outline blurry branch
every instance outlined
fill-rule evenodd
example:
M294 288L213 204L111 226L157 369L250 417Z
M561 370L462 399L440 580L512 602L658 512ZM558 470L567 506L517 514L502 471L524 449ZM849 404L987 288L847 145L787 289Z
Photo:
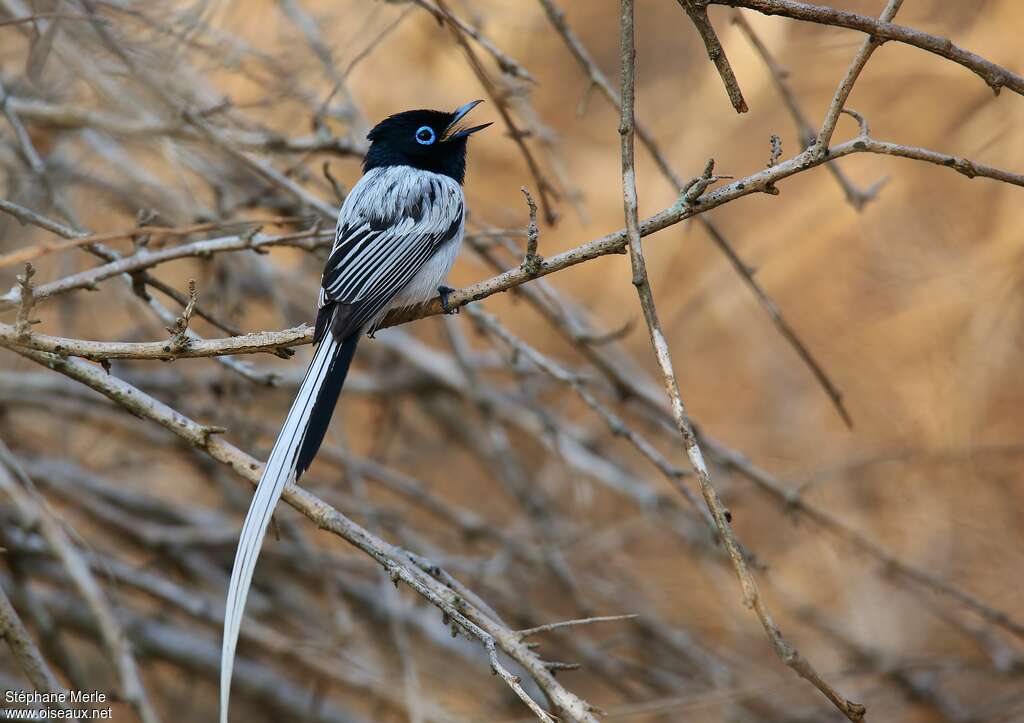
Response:
M59 518L54 515L19 467L4 443L0 442L0 487L12 503L25 529L37 529L60 560L98 627L112 664L117 673L123 698L133 707L143 723L159 723L159 718L143 684L133 652L118 618L115 614L100 585L65 531ZM22 482L15 481L16 474Z
M842 10L791 0L693 0L700 5L721 5L737 8L746 8L767 15L778 15L798 20L855 30L865 33L880 42L891 40L907 44L935 54L969 69L978 75L997 93L1004 87L1024 96L1024 78L984 58L957 46L947 39L904 26Z
M71 238L63 243L43 243L23 248L0 256L0 268L34 260L47 255L95 243L134 238L140 236L174 238L202 232L237 226L250 226L281 225L311 219L300 217L283 217L249 221L240 221L209 222L176 228L171 228L152 226L138 227L128 231L116 231ZM0 199L3 209L14 213L15 205ZM59 233L76 233L69 229L61 229Z
M258 250L271 246L283 245L312 249L327 245L334 236L334 231L321 231L317 224L307 231L275 236L248 232L151 251L138 252L130 256L120 257L106 264L36 287L34 296L38 302L52 295L78 289L96 289L99 282L123 274L137 273L166 262L191 257L208 258L217 253L245 250ZM4 211L27 223L31 223L68 239L96 238L92 235L77 231L16 204L0 199L0 211ZM0 298L0 309L14 307L19 299L18 289L14 288Z
M518 126L512 115L505 90L498 87L490 77L486 69L473 49L466 40L460 27L455 21L443 0L434 0L445 19L455 41L462 48L473 71L500 114L510 136L519 149L534 180L540 197L540 205L544 212L546 222L551 226L557 221L558 215L552 202L557 199L558 195L556 190L543 174L526 140L528 133Z
M73 20L90 20L89 16L80 14L55 12L43 12L41 13L35 13L31 16L19 17L7 20L0 20L0 27L4 27L23 24L35 23L40 20L58 19Z
M522 689L519 679L502 666L497 655L498 648L526 669L556 708L584 723L597 723L589 705L563 687L541 659L510 630L477 609L464 598L455 594L446 586L418 569L404 552L372 534L305 489L289 484L281 498L320 527L346 540L378 562L396 583L402 581L440 610L460 628L483 644L488 653L492 668L543 721L552 720ZM223 429L199 424L145 393L85 362L21 348L18 353L42 365L72 378L101 393L133 414L157 423L236 472L254 485L258 482L262 465L257 460L217 436Z
M702 434L701 439L715 463L727 470L733 470L773 498L784 508L798 513L857 550L882 563L884 570L893 573L924 588L953 600L974 612L992 624L1000 627L1024 640L1024 624L1003 611L995 609L932 573L902 561L869 536L854 529L839 517L806 501L796 493L789 491L783 482L757 466L741 454Z
M118 608L117 613L125 622L128 641L146 657L164 661L191 675L214 677L219 667L219 647L216 642L189 629L156 617ZM353 716L330 705L318 705L311 711L305 689L296 685L267 665L240 658L236 665L237 684L240 691L259 701L272 714L280 715L286 720L302 720L317 723L365 723L364 719ZM95 621L89 619L71 597L65 594L50 592L38 600L45 613L61 625L62 629L79 631L91 637L100 637Z
M36 99L10 97L7 101L21 118L47 128L69 130L95 130L118 136L151 138L162 136L195 142L203 140L203 134L191 125L177 121L138 120L69 105L56 104ZM221 128L220 132L226 140L239 149L268 153L304 154L311 153L326 153L343 157L363 157L368 144L334 136L322 131L314 135L294 138L270 132Z
M715 226L708 224L707 229L712 239L758 299L761 305L769 315L780 332L785 337L813 374L830 399L848 428L853 428L853 422L843 402L840 390L834 385L821 366L798 337L795 331L782 315L777 305L768 297L754 280L752 271L735 252Z
M703 41L709 58L714 64L724 84L732 104L737 113L744 113L749 110L728 59L707 14L707 3L700 0L677 0L695 26Z
M694 505L695 509L700 509L698 501L681 481L686 474L662 455L652 443L628 426L625 421L598 398L579 375L559 365L513 335L499 323L497 319L476 306L469 306L467 310L474 322L483 330L499 338L516 353L525 357L551 377L571 387L587 406L591 408L607 426L613 435L624 438L634 446L640 454L654 465L676 489ZM713 521L708 517L707 522L713 529Z
M4 199L0 199L0 210L16 218L20 223L34 225L68 239L77 239L86 236L77 232L69 227L48 218L29 209Z
M477 29L468 24L439 4L426 0L411 0L417 5L428 11L440 22L447 21L455 25L460 32L471 38L481 46L485 51L491 55L502 72L519 79L530 82L535 82L531 74L517 61L506 54Z
M220 339L192 339L184 346L175 346L170 340L149 342L100 342L52 336L34 333L25 339L16 328L6 324L0 324L0 344L99 361L118 359L143 359L171 361L176 359L259 353L270 353L277 354L294 346L312 343L313 328L305 325L279 331L264 331Z
M969 723L973 718L950 696L946 694L944 685L931 681L921 680L910 671L904 669L897 663L886 661L883 653L869 648L856 640L850 635L825 619L821 614L810 606L804 605L797 611L801 619L810 627L819 631L845 651L856 664L866 669L879 671L880 676L888 678L893 684L910 701L922 704L950 723Z
M60 701L59 695L67 693L53 673L5 593L0 588L0 636L5 639L14 657L37 692L53 695L53 701L47 701L47 707L56 710L67 710L67 705Z
M627 615L603 616L599 616L587 618L561 621L538 626L531 628L516 631L519 637L523 639L534 635L559 629L599 623L610 622L633 619L638 616L634 614L625 614Z
M632 282L637 291L652 345L670 402L673 418L688 458L695 472L703 496L731 560L742 588L744 604L755 611L780 660L816 687L851 721L855 723L864 719L865 706L846 699L822 678L809 662L786 640L773 620L750 572L730 523L731 516L722 504L711 479L679 389L667 341L659 320L643 253L638 215L634 155L635 46L633 0L620 0L621 86L622 109L619 130L621 139L622 179L624 207L632 271ZM713 168L710 162L704 175L708 176Z

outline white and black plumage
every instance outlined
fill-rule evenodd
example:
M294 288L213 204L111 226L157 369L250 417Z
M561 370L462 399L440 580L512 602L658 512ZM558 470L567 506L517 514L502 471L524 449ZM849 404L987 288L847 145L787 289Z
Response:
M322 442L361 334L373 330L389 309L421 302L446 291L442 284L457 255L464 231L465 209L462 189L468 136L490 124L461 129L456 124L481 101L470 102L452 113L426 110L409 111L386 118L367 134L371 144L363 164L364 174L346 198L338 218L335 242L323 272L314 337L317 349L269 457L243 525L227 596L221 667L221 722L226 723L234 656L249 586L269 520L287 482L298 480L311 463Z

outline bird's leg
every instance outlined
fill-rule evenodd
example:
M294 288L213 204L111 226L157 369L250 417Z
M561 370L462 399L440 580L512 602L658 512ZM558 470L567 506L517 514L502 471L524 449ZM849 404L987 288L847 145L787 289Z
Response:
M447 314L457 313L458 309L454 309L449 306L449 297L451 293L455 291L455 289L444 285L436 287L441 301L443 312Z

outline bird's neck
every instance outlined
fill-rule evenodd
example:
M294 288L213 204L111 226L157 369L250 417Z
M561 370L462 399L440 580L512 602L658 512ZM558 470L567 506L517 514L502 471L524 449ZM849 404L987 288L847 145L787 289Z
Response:
M364 173L376 168L403 166L448 176L453 179L461 185L464 181L466 166L465 149L459 149L447 154L422 158L411 158L401 152L376 144L372 144L363 162L363 169Z

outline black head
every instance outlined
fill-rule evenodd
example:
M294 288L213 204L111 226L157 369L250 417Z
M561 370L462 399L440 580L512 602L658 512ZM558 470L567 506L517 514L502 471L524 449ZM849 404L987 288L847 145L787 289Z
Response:
M378 123L369 133L367 137L371 144L363 163L364 173L374 168L403 165L446 175L462 183L465 175L467 140L470 135L490 125L489 123L469 128L458 128L457 124L477 105L483 101L477 100L466 104L453 112L446 112L430 110L413 110L395 114Z

